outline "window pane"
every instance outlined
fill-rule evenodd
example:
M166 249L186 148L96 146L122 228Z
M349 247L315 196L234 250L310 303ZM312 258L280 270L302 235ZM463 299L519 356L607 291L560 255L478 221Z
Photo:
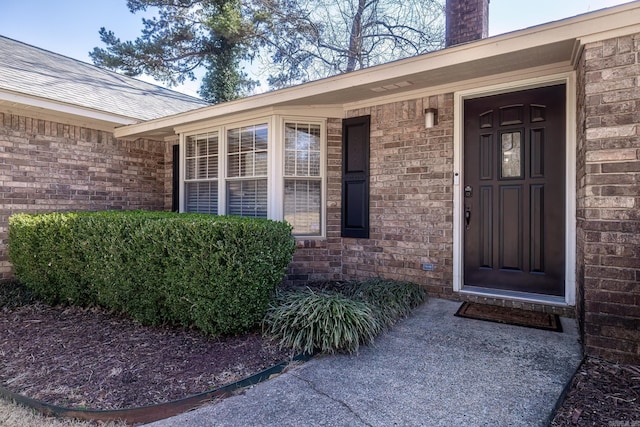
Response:
M227 214L265 218L267 217L267 179L260 180L252 180L232 181L227 183Z
M207 160L208 164L207 171L207 178L217 178L218 174L218 157L216 156L208 156Z
M196 176L195 172L196 168L196 159L186 159L186 168L185 175L186 179L194 179Z
M268 128L266 124L261 125L250 126L239 129L228 130L228 136L229 140L228 147L228 168L227 177L231 178L240 177L254 177L258 176L263 177L267 177L267 144Z
M254 172L255 176L267 176L267 152L265 151L255 152L255 167Z
M299 235L321 235L320 221L321 209L321 183L317 180L285 180L285 197L284 202L285 220L292 225L294 234Z
M286 150L285 153L285 175L291 176L295 176L296 155L295 151Z
M229 155L228 158L228 174L227 172L228 177L239 177L240 175L240 156L236 154L237 155Z
M218 206L218 192L217 181L208 181L204 182L189 182L185 183L185 212L193 212L213 214L217 214Z
M228 152L231 153L235 153L239 152L240 141L239 138L239 129L230 129L227 133L227 138Z
M315 176L319 177L320 175L320 153L319 151L317 152L312 152L310 153L309 164L309 176Z
M255 127L243 127L241 133L241 151L245 152L254 150L254 133Z
M306 151L297 151L296 172L296 176L309 176L309 170L308 172L309 167L308 156L309 153Z
M255 127L256 132L255 137L255 150L267 150L268 140L268 128L266 124L262 125L259 125Z
M218 160L218 140L217 131L212 133L197 135L188 137L185 144L186 148L185 153L185 177L187 180L200 179L216 179L218 170L217 166Z
M288 150L295 150L296 146L296 124L287 123L285 126L285 149Z
M320 176L320 125L313 124L293 123L285 123L285 176L292 176L301 177L310 176Z

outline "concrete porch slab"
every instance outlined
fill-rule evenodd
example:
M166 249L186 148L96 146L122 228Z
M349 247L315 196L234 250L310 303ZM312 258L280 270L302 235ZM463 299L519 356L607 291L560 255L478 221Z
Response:
M150 425L156 427L181 426L419 426L546 426L558 398L583 358L574 319L562 319L564 332L560 333L454 317L460 303L437 299L431 299L376 340L375 344L363 349L355 356L336 355L318 357L271 380L257 385L244 393Z

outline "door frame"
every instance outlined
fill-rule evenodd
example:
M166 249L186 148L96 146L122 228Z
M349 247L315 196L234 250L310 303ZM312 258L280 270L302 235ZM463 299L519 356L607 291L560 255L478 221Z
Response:
M454 156L453 163L454 169L453 184L453 290L458 293L479 295L504 299L532 302L560 306L575 306L576 286L576 137L576 82L575 71L547 76L460 91L454 93ZM565 132L566 142L565 195L566 193L565 221L565 297L560 297L491 289L464 288L464 265L463 198L462 184L464 180L464 100L546 86L553 84L566 84L566 127Z

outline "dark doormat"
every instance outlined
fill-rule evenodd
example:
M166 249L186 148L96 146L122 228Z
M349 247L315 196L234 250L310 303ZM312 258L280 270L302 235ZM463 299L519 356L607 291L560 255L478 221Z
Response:
M556 314L549 314L513 308L468 302L464 302L454 316L496 322L559 332L563 332L559 316Z

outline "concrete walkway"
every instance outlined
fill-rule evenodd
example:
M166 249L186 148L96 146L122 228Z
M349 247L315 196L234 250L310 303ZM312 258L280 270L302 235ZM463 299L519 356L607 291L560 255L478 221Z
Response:
M178 426L525 426L546 426L558 398L582 359L575 321L562 318L564 333L553 332L453 317L460 303L436 299L432 299L417 309L411 317L396 324L389 332L378 338L373 346L363 348L357 356L328 356L318 357L275 378L254 387L241 394L175 417L149 424L155 427Z

